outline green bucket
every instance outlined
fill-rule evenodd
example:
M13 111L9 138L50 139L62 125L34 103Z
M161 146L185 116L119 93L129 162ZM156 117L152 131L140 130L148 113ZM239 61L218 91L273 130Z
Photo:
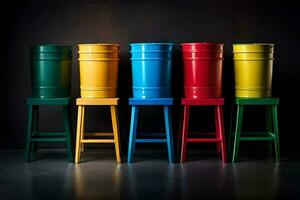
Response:
M72 55L72 46L44 45L37 45L35 46L31 46L31 72L32 92L33 97L40 98L49 98L70 97L71 77Z

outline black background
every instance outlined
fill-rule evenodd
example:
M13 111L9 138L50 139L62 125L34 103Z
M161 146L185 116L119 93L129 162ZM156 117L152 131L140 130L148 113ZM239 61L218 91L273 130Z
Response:
M275 43L275 56L273 78L273 96L280 98L279 117L282 151L285 154L299 150L297 139L300 139L298 126L299 120L299 78L300 74L299 57L299 12L295 3L285 1L281 3L274 1L248 1L226 0L192 1L150 0L146 1L130 0L126 1L74 0L50 0L36 1L13 1L1 6L1 63L0 84L1 88L0 127L0 148L23 148L27 121L27 115L26 98L31 95L29 45L44 43L73 45L72 88L72 98L79 97L78 43L112 42L119 43L121 47L121 58L119 66L119 86L118 90L121 101L119 117L123 144L126 144L129 130L130 110L127 99L132 95L131 82L131 67L129 59L129 42L172 42L176 44L176 50L174 56L172 94L176 100L176 104L173 108L173 116L174 134L177 134L180 108L179 100L183 93L182 72L182 63L180 51L180 43L185 42L209 41L225 43L225 57L223 71L223 94L226 99L225 114L225 126L228 133L232 101L234 94L234 87L232 53L232 43L239 42L270 42ZM102 130L110 128L108 110L104 108L88 109L87 130ZM57 130L62 128L61 116L58 109L42 108L40 125L42 129L48 129ZM149 109L141 115L140 126L144 130L162 129L162 113L156 109ZM209 112L197 110L193 115L192 125L193 129L203 130L213 126L212 116ZM246 128L254 129L254 127L262 128L264 119L262 111L250 110L249 117L244 120ZM72 118L74 128L76 124L76 108L73 101ZM249 148L255 148L261 144L252 144Z

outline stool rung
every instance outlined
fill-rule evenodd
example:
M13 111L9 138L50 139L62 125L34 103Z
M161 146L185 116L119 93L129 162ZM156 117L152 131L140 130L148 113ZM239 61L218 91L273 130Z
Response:
M80 141L82 142L80 143L114 143L115 142L114 139L85 139Z
M257 137L251 136L253 137L246 137L244 136L239 138L241 139L239 140L244 141L267 141L272 140L270 141L274 140L274 138L270 136L264 136L266 137L262 136Z
M30 141L33 142L66 142L66 138L31 138Z
M221 142L222 140L221 139L213 138L188 138L187 137L186 142Z
M114 134L112 133L84 133L84 136L114 136Z
M189 132L188 135L194 135L209 136L214 136L218 133L212 132L202 132L204 133L198 132Z
M271 132L266 133L275 139L275 134Z
M165 143L168 141L165 139L136 139L135 141L138 143Z
M266 132L260 131L262 132L243 132L240 134L249 135L268 135L272 132L268 132L264 131Z
M56 136L66 136L66 133L64 132L33 132L32 136L33 135L35 135L43 137Z
M150 136L166 136L166 133L139 133L141 132L137 133L137 135Z

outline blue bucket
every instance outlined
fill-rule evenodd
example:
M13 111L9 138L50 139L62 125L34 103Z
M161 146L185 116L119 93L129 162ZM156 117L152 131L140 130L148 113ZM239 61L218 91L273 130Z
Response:
M171 43L134 43L130 44L131 50L132 74L133 84L133 98L165 98L170 97L171 83L171 77L172 55L174 45Z

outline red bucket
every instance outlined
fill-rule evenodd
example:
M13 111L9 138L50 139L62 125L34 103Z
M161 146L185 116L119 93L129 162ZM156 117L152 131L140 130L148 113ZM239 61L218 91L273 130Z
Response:
M184 92L186 98L213 98L222 96L222 74L223 52L224 43L182 43L183 60L184 68Z

